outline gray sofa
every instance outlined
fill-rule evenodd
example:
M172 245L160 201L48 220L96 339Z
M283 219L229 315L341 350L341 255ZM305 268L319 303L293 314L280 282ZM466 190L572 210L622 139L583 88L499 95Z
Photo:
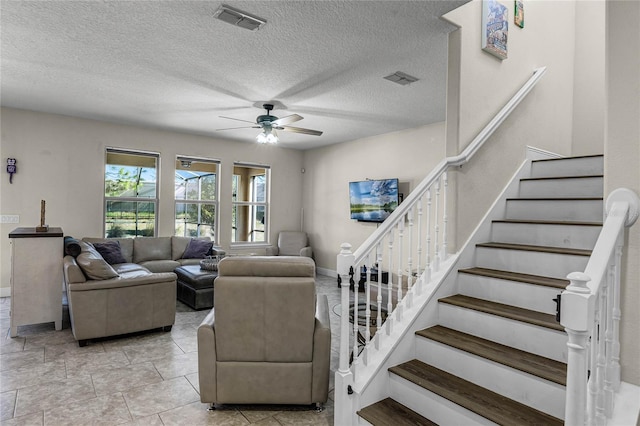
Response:
M183 259L183 255L192 238L186 237L140 237L131 239L84 238L79 244L82 251L77 257L66 255L63 261L64 277L73 334L80 346L86 345L88 339L111 336L158 328L170 331L175 320L176 302L176 274L172 272L177 266L200 263L200 258ZM116 241L118 241L123 262L109 264L93 245Z
M327 297L315 293L315 263L311 258L284 256L225 257L219 262L214 298L215 307L203 321L198 330L198 366L200 397L202 402L214 404L324 404L328 397L331 333Z

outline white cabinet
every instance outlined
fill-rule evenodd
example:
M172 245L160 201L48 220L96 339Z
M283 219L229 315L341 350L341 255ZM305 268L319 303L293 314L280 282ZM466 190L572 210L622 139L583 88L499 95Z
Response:
M9 234L11 246L11 297L10 330L11 337L17 337L17 326L53 322L56 330L62 330L62 295L63 233L60 228L50 228L45 232L36 232L36 228L17 228Z

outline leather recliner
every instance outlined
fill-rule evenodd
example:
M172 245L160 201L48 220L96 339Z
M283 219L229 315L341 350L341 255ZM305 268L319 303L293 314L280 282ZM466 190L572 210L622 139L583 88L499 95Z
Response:
M198 328L198 371L201 402L213 404L316 404L321 407L328 399L331 344L328 304L326 295L315 295L315 263L311 258L283 256L249 256L245 257L227 257L219 262L213 309Z

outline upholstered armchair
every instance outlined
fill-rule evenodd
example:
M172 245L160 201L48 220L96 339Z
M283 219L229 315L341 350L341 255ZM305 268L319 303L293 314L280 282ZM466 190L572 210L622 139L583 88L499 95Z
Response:
M313 257L312 249L309 245L307 234L301 231L281 231L278 237L277 246L269 246L266 250L266 255L271 256L275 255L286 256L296 256Z
M311 258L283 256L274 257L260 256L226 257L220 261L215 285L214 308L203 321L198 330L198 366L200 397L202 402L214 404L293 404L322 406L328 398L331 335L328 306L326 295L315 295L315 263Z

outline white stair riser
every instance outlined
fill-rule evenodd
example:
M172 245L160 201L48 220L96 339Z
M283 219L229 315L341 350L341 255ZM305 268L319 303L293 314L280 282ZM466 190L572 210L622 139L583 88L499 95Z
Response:
M497 242L519 244L560 247L565 248L588 249L593 248L601 230L601 226L567 225L555 225L524 223L517 223L495 222L492 225L492 241Z
M570 255L521 250L481 247L476 247L476 266L485 268L494 269L559 278L565 278L569 273L577 271L584 271L588 260L587 256Z
M438 310L439 323L443 326L470 334L508 346L562 362L567 362L567 338L566 333L485 313L443 303L439 303Z
M553 299L563 290L555 288L489 277L486 277L463 273L458 273L458 279L459 293L468 296L536 311L555 315L556 309L556 305Z
M389 391L390 397L423 416L436 423L442 425L463 425L467 426L482 425L491 425L495 426L495 424L487 419L453 403L450 401L390 372Z
M564 159L557 159L546 161L533 161L531 169L531 177L537 178L542 177L580 176L600 175L604 175L604 164L603 157L598 156L596 157L568 158Z
M513 199L507 201L506 214L506 219L527 220L571 221L598 222L603 222L603 200L597 200L525 200Z
M558 418L564 418L565 392L565 387L551 382L468 353L434 341L416 336L416 355L417 359L442 370L516 401L529 406Z
M600 176L592 178L579 178L573 179L569 178L557 179L531 180L524 180L520 182L519 198L552 198L575 197L603 197L603 180Z

